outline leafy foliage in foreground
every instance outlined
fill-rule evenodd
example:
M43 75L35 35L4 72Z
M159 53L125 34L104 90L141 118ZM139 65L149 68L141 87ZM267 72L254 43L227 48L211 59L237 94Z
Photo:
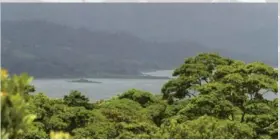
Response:
M53 99L49 98L42 93L33 95L27 94L35 90L29 84L31 80L27 75L9 77L5 71L1 71L1 118L2 138L89 138L93 139L104 138L118 138L122 139L137 138L181 138L185 139L190 138L194 139L199 138L221 138L242 139L249 138L270 139L278 137L278 99L268 100L263 97L268 91L278 93L277 88L278 72L271 67L265 64L258 62L246 64L240 61L230 59L222 57L216 54L204 53L187 59L183 65L174 71L174 74L177 78L172 79L163 86L162 91L163 95L154 95L148 92L134 89L128 91L109 100L101 101L90 103L88 98L83 95L78 91L72 91L62 99Z

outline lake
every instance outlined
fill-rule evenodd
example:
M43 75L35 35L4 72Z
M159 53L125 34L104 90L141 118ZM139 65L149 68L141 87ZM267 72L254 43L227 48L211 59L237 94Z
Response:
M36 88L36 93L41 92L45 93L48 96L54 98L60 98L68 94L72 90L77 90L81 92L88 97L93 101L99 100L102 99L108 99L115 95L120 94L130 89L134 88L151 92L156 94L160 94L161 89L162 85L168 81L169 80L163 79L107 79L109 78L103 79L100 78L92 79L89 78L88 80L102 82L101 84L89 83L79 83L67 82L72 79L34 79L32 83ZM162 71L151 72L143 73L145 74L155 76L171 76L172 72L171 70L166 70Z
M130 89L134 88L151 92L157 94L161 94L161 87L169 80L163 79L106 79L97 78L95 79L89 79L87 80L102 82L101 84L89 83L73 83L68 81L73 79L34 79L32 83L36 88L36 93L41 92L45 93L48 96L52 98L60 98L68 94L72 90L78 90L91 99L91 101L94 101L102 99L109 99L113 96L120 94ZM153 76L167 76L171 77L173 70L165 70L163 71L159 71L144 73L145 74ZM273 99L278 96L270 93L264 96L269 99Z

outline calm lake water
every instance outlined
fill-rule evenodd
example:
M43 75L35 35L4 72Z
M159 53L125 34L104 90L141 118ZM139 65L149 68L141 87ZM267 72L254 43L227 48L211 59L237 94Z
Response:
M72 90L77 90L81 92L88 97L93 101L103 99L107 99L111 98L111 97L122 93L130 89L134 88L151 92L156 94L160 94L161 88L168 80L164 79L102 79L98 78L94 79L89 79L87 80L102 82L101 84L89 83L77 83L67 82L73 79L34 79L32 83L36 88L36 93L41 92L45 93L48 96L54 98L60 98L68 94ZM160 71L144 73L145 74L156 76L171 76L173 71L169 70L163 70L165 71Z
M32 84L36 87L36 93L41 92L45 93L48 96L54 98L60 98L68 94L72 90L77 90L81 92L88 97L93 101L99 100L102 99L107 99L111 98L111 97L122 93L130 89L134 88L151 92L156 94L160 94L161 88L168 80L162 79L103 79L98 78L94 79L89 79L89 80L102 82L101 84L89 83L72 83L67 81L71 80L73 79L35 79ZM146 74L154 76L169 76L171 77L173 71L171 70L163 70L165 71L160 71L145 73L143 74ZM271 93L270 93L265 96L265 97L269 99L273 99L277 97L278 96Z

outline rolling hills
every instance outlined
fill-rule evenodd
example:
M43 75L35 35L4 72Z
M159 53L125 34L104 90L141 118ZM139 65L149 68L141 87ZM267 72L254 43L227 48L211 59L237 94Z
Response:
M273 65L273 61L254 57L249 54L242 54L235 52L219 49L212 49L193 41L169 42L165 42L147 41L125 32L91 31L84 28L75 28L40 20L23 20L21 21L2 21L2 40L1 45L2 67L6 68L13 74L18 74L22 72L26 72L38 78L72 77L73 78L84 76L89 77L112 75L140 75L142 71L148 71L164 69L172 69L183 63L184 58L195 55L200 52L219 52L220 54L247 61L263 61L268 62Z

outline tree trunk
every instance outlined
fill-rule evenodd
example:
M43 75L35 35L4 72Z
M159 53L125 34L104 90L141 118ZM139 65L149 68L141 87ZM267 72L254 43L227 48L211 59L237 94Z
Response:
M243 112L241 120L241 123L244 122L245 114L247 113Z

